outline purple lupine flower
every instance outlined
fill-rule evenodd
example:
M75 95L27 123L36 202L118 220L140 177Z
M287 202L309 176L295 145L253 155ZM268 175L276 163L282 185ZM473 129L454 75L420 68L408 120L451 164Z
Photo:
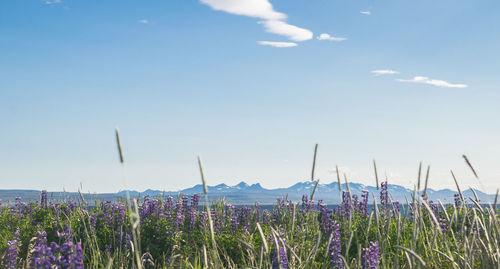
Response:
M341 256L341 242L340 225L333 221L331 225L331 230L332 234L329 249L329 256L332 267L333 268L343 268L343 262Z
M174 209L174 199L172 196L168 196L165 202L165 212L167 221L171 222L172 220L172 216Z
M42 190L41 193L40 206L43 208L47 208L47 192L46 190Z
M355 194L353 194L352 197L352 206L354 211L358 211L360 206L359 207L360 203L358 196Z
M125 205L124 205L120 203L114 203L112 208L114 217L118 226L122 226L124 223L126 219L126 212Z
M143 203L142 204L139 208L139 213L140 219L141 221L147 218L150 214L150 199L149 195L146 194L143 199Z
M131 250L133 244L132 242L132 238L130 234L126 234L124 240L124 247L123 245L124 250L129 251Z
M365 215L366 216L368 216L368 207L369 192L367 190L363 190L361 196L363 200L360 202L359 207L359 211Z
M440 215L439 217L439 206L432 201L430 201L429 204L430 207L433 212L433 213L437 220L438 218L439 220Z
M233 231L236 232L238 229L239 224L238 221L238 217L237 215L233 215L231 219L231 226Z
M460 207L462 203L462 200L459 194L454 194L454 198L455 204L456 207Z
M35 246L38 245L45 245L47 244L46 233L45 231L37 231L35 235Z
M362 253L362 268L365 269L376 269L380 262L380 249L379 242L377 241L375 242L370 242L370 246L367 248L363 248Z
M194 207L196 211L198 208L200 198L199 194L193 194L191 197L191 207Z
M176 210L175 208L176 216L174 222L174 227L175 231L178 231L179 229L184 223L183 207L182 200L178 200L176 204Z
M15 268L17 263L17 257L19 249L18 250L19 236L19 231L18 229L14 235L13 240L7 242L7 248L6 253L4 257L3 264L7 267L5 268L11 269Z
M192 231L195 228L197 212L194 207L190 207L188 214L188 219L189 227Z
M207 229L208 221L208 213L206 211L202 211L201 213L200 211L200 219L199 223L200 229L201 230L203 231Z
M51 247L47 246L46 231L40 231L36 233L35 245L32 251L31 268L37 268L35 269L44 268L53 268L53 264L56 260L56 258L53 254Z
M76 245L71 242L66 242L60 247L60 251L61 255L58 260L58 264L60 265L60 268L68 268L83 269L83 258L84 258L83 254L83 250L79 241Z
M273 259L272 268L275 269L281 269L279 268L287 269L288 267L288 262L286 250L285 246L286 240L284 233L280 232L279 233L279 238L278 240L277 238L278 245L275 245L275 247L273 251ZM280 245L280 241L279 239L280 239L284 242L283 245Z
M64 212L67 216L68 215L77 208L77 205L75 201L71 201L67 202L65 207L63 207Z
M214 230L216 234L220 234L222 231L222 219L223 218L219 217L219 212L214 209L211 210L211 215L213 222L214 226Z
M182 195L182 202L183 212L186 213L188 209L189 196L187 195Z
M23 212L25 212L27 208L26 204L25 203L21 201L21 197L16 197L15 199L15 203L14 207L16 211L16 212L19 217L23 215Z
M287 267L288 269L288 266L286 250L282 245L279 249L280 249L280 256L282 268L286 269Z
M251 218L252 209L244 205L239 209L238 220L239 224L241 224L242 230L245 234L248 234L250 228L250 224Z
M159 217L160 213L160 201L157 199L152 199L154 200L150 201L149 209L149 213L150 215L154 215L155 217Z
M273 251L272 265L272 269L280 269L279 264L278 252L276 248Z
M389 206L389 202L388 187L387 181L383 181L385 182L381 182L381 186L380 195L381 205L385 207L387 207Z
M349 218L351 213L351 199L348 192L344 191L343 190L342 197L342 202L343 214L345 218Z
M320 226L320 229L323 233L327 233L327 230L331 228L330 221L330 212L326 204L323 203L318 201L318 205L319 211L318 218Z
M225 208L225 213L224 218L225 216L225 221L229 221L230 222L234 213L234 211L235 207L229 204L227 204Z
M270 223L270 219L271 215L269 211L270 210L265 209L263 212L263 217L262 215L263 222L264 224L268 224Z

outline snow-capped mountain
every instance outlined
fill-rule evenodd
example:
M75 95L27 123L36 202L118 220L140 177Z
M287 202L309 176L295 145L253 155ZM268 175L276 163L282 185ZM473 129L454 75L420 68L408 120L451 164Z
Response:
M256 202L263 204L270 204L275 203L277 198L281 198L285 197L290 200L298 202L302 200L302 195L310 196L315 187L316 183L310 181L298 182L289 187L285 188L268 189L264 188L258 183L250 185L243 181L233 186L224 184L220 184L213 186L207 186L208 192L208 196L209 200L225 199L234 204L252 204ZM339 190L338 183L336 181L329 183L320 183L317 188L314 200L322 200L326 203L331 204L338 204L341 200L341 193ZM149 189L143 192L133 191L129 191L130 197L143 197L146 195L153 197L164 196L191 195L196 193L203 194L203 187L200 183L195 186L178 191L167 191L153 190ZM32 190L0 190L0 199L4 201L12 201L18 196L22 197L24 201L31 201L40 199L40 192ZM393 201L398 201L404 204L406 200L411 201L415 190L398 185L390 184L388 186L389 195ZM373 203L374 199L380 200L380 190L373 186L368 186L358 183L349 183L350 194L357 195L359 199L363 190L367 190L370 194L369 203ZM456 191L448 189L438 190L428 189L427 194L430 200L439 200L445 203L453 203ZM126 195L126 191L121 191L117 193L89 194L83 194L87 200L110 200L123 199ZM51 192L50 197L65 199L70 199L79 200L79 193L57 192ZM474 190L482 203L493 202L496 195L489 195L477 190ZM462 191L466 199L475 197L471 189ZM347 191L347 186L345 183L341 185L341 191ZM418 194L422 195L422 191Z
M258 183L250 185L242 181L236 185L230 186L223 184L212 186L207 186L209 199L214 200L224 198L234 204L251 204L257 201L263 204L267 204L274 203L278 197L286 197L290 200L299 201L302 199L302 195L306 195L310 196L315 187L316 182L309 181L299 182L287 188L265 189ZM315 195L315 200L322 200L328 204L341 202L341 193L339 189L337 181L329 183L319 183ZM393 201L398 201L405 203L412 200L414 190L398 185L388 184L389 195ZM360 198L363 190L370 192L370 201L373 202L373 199L379 200L380 194L380 190L373 186L368 186L358 183L349 183L349 187L351 194L356 195ZM458 192L449 189L437 190L427 189L427 194L430 200L439 200L445 203L450 203L454 202L454 194ZM137 196L142 196L146 195L155 196L163 194L168 195L188 194L189 195L196 193L203 194L203 186L199 184L192 187L177 192L147 191L140 193L134 192ZM483 202L492 202L494 199L494 195L489 195L477 190L475 190L479 198ZM474 197L472 190L466 190L463 192L465 197ZM347 186L345 183L341 185L341 191L347 191ZM417 195L422 195L422 191Z

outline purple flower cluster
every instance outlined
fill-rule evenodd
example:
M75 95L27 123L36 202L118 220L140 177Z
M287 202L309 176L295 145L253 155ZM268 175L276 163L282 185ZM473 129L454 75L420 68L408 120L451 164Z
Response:
M270 214L269 209L268 211L267 209L263 211L262 218L264 224L268 224L270 223L271 213Z
M362 199L362 200L359 205L359 211L366 216L368 216L368 205L369 193L367 190L363 190L361 195Z
M5 268L11 269L15 268L17 263L17 257L19 249L18 250L19 238L19 231L18 229L14 235L13 240L7 242L7 249L6 253L4 257L3 264L7 267Z
M356 212L357 211L358 211L360 207L360 202L358 196L359 195L353 194L352 197L352 206Z
M175 207L175 213L174 226L174 230L177 231L183 226L184 222L183 205L182 200L178 200Z
M236 213L232 216L231 217L231 225L233 232L234 232L238 231L239 223L238 219L238 215Z
M329 256L332 267L333 268L343 268L343 262L341 256L341 242L340 225L335 222L334 221L331 225L331 229L332 233L331 239L329 243Z
M308 195L304 194L302 197L302 212L305 213L311 212L315 210L314 203L314 201L309 201Z
M318 202L318 206L319 210L318 218L320 227L320 230L324 233L328 233L328 231L331 227L331 213L326 204L322 203L323 202Z
M441 218L440 214L439 213L439 207L438 205L433 203L433 201L431 201L430 200L429 205L434 215L438 221L439 223L440 228L443 233L446 233L448 229L448 226L447 221L445 218Z
M286 250L285 246L286 242L286 239L284 233L280 232L279 231L279 236L276 240L275 245L275 247L273 251L273 257L272 268L275 269L281 269L279 268L287 269L288 267L288 262ZM278 245L276 245L277 241Z
M345 218L349 218L351 214L352 209L351 206L351 198L349 194L349 192L343 191L342 194L342 213Z
M380 262L380 249L379 242L377 241L375 242L370 242L370 246L367 248L363 248L362 251L362 268L365 269L376 269Z
M199 229L203 231L208 229L208 213L206 211L202 211L201 213L200 211L199 225Z
M219 235L220 234L222 233L223 227L223 220L220 216L219 212L214 209L212 209L211 212L211 217L213 222L214 228L214 232Z
M37 232L34 248L32 252L32 257L30 267L38 269L45 268L66 268L83 269L84 265L83 260L84 256L80 241L76 244L70 241L63 243L60 247L56 242L51 242L49 247L47 244L46 234L43 230L42 232Z
M385 182L381 182L381 186L380 195L381 204L382 206L387 208L389 206L389 202L388 187L387 181L383 181Z
M249 234L251 218L252 216L252 209L244 205L239 209L238 220L238 221L241 226L242 231L246 234Z

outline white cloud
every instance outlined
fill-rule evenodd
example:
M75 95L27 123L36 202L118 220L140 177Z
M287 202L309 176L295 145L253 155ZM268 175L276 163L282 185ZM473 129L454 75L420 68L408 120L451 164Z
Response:
M313 38L313 33L309 30L292 25L282 21L276 20L270 20L266 21L262 21L258 24L263 24L267 32L271 33L285 36L294 41L302 41L309 40Z
M371 15L371 11L360 11L361 14L366 15Z
M258 41L257 43L261 45L265 45L279 48L292 47L294 47L298 45L297 43L291 42L282 42L264 41Z
M347 38L341 37L330 36L330 35L326 33L324 33L320 34L317 38L318 40L322 40L337 41L342 41L347 40Z
M140 23L143 24L149 24L150 23L149 20L145 19L142 19L137 21Z
M287 15L283 13L275 11L269 0L199 0L203 3L215 10L222 11L232 14L253 17L263 19L259 24L263 24L267 32L285 36L294 41L303 41L313 39L313 33L309 30L292 25L285 22Z
M399 74L399 72L394 70L374 70L370 72L374 74L377 76L384 75L388 75Z
M286 15L280 12L276 12L273 8L272 4L267 0L199 0L203 3L209 6L214 10L223 11L233 14L259 18L269 20L276 20L285 19Z
M45 0L44 3L48 5L61 3L63 1L61 0Z
M469 86L465 84L453 84L443 80L431 79L427 77L421 76L416 76L412 79L407 80L403 79L396 79L397 81L402 82L419 83L431 85L440 87L451 88L465 88Z

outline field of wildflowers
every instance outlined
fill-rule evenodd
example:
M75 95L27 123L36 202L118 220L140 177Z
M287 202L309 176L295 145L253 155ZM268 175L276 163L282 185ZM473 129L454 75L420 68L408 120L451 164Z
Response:
M262 210L258 202L251 206L233 206L222 200L204 206L200 204L200 195L169 197L144 197L139 201L132 199L119 202L104 201L90 206L83 200L60 203L47 200L47 192L43 191L39 202L24 203L20 198L14 202L1 205L0 218L0 254L1 268L373 268L500 268L500 228L496 205L481 206L477 200L456 195L454 204L446 205L427 200L416 192L403 209L398 201L391 201L386 182L381 182L380 194L372 195L366 191L358 195L345 190L342 195L342 203L331 210L320 200L314 202L314 194L304 195L301 202L288 201L285 197L279 198L271 210ZM369 212L368 205L374 204L374 209Z
M318 180L311 194L304 194L301 202L288 200L287 196L279 198L270 210L261 208L258 202L251 206L234 206L223 200L209 202L206 182L200 157L197 158L203 185L204 204L200 202L200 194L156 197L131 198L128 192L126 200L116 202L104 201L89 205L82 194L78 201L49 201L47 191L41 191L40 201L25 203L18 197L14 203L0 204L0 267L5 268L238 268L437 268L500 268L500 220L497 207L498 190L494 204L482 205L474 191L474 197L464 197L453 174L458 192L454 198L454 204L446 204L430 201L427 196L428 172L423 193L416 186L413 195L406 200L403 207L399 201L392 201L387 182L381 182L378 194L367 192L351 193L346 177L347 190L341 193L341 204L331 209L321 200L313 200L320 180ZM121 165L124 161L118 130L115 131ZM317 148L316 144L311 179L313 181ZM477 173L464 155L467 164L477 178ZM379 184L374 161L377 190ZM368 210L368 205L373 205L373 210ZM421 174L419 168L418 187Z

